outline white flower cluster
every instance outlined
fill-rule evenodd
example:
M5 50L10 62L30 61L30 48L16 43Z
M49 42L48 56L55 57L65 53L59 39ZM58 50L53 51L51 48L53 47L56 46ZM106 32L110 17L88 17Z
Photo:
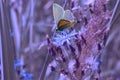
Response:
M53 43L54 43L58 46L64 45L62 44L65 42L69 43L69 40L75 36L77 34L79 34L74 30L70 32L69 30L65 30L65 31L55 33L55 36L53 38Z

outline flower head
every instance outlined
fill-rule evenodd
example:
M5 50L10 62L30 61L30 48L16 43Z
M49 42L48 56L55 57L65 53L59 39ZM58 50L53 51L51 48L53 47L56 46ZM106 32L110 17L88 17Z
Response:
M62 44L65 42L69 43L69 40L74 37L74 36L78 33L74 30L70 32L69 30L64 30L66 31L58 32L57 32L53 38L53 43L54 43L58 46L64 45Z

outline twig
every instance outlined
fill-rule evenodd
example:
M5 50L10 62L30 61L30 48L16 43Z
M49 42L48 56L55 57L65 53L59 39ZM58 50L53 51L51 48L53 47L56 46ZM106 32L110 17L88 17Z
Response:
M118 6L120 2L120 0L117 0L116 4L115 5L115 9L114 7L113 11L110 21L108 23L107 30L109 31L111 27L112 22L115 14Z
M45 58L45 61L41 72L40 76L38 80L44 80L47 67L49 67L47 65L49 58L49 54L48 52Z
M30 39L29 44L32 50L33 38L33 24L34 20L33 22L34 18L33 20L34 10L34 2L35 1L31 0L31 13L30 18L31 16L30 21L30 32L29 39L30 37L29 41Z
M110 21L108 23L106 31L108 32L110 29L112 25L113 27L113 25L117 19L120 13L118 14L114 21L113 20L114 17L118 7L120 0L117 0L117 1L114 8ZM107 46L110 41L109 37L107 41L106 40L106 45L104 46Z

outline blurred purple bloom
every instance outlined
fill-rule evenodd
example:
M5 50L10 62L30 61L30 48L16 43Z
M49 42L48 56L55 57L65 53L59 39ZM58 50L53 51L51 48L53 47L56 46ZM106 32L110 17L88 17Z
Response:
M16 68L21 66L21 60L15 60L14 64L14 68L16 71Z
M20 76L24 78L24 80L32 80L33 76L33 74L27 73L27 72L23 70L20 74Z

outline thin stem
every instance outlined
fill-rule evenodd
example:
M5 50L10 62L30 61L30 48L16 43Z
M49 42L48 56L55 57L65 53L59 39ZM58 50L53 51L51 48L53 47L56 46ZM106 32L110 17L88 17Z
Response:
M45 75L47 67L49 57L49 53L47 53L43 67L39 78L38 80L44 80Z
M32 50L33 39L32 41L33 37L33 24L34 20L33 22L34 15L33 17L34 13L34 2L35 1L31 0L31 13L30 18L31 16L30 20L31 18L30 23L30 32L29 39L30 37L29 41L30 39L29 44Z
M63 0L66 2L63 4L63 8L65 8L67 4L67 0Z
M117 0L115 7L114 7L112 15L110 21L108 23L107 30L109 31L110 30L113 19L116 12L119 4L120 2L120 0Z

